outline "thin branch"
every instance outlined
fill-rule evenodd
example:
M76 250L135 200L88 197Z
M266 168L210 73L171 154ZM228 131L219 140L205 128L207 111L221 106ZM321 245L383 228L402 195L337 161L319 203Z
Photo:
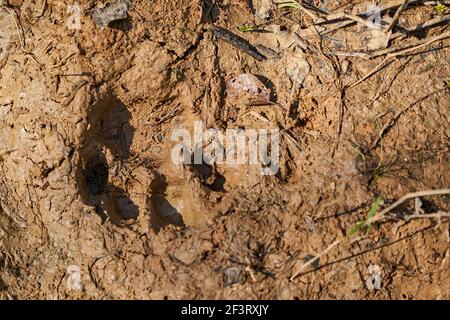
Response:
M348 88L352 88L356 86L364 81L380 70L384 65L384 63L390 59L396 58L397 56L401 56L406 54L407 53L411 52L423 47L427 46L432 43L441 40L445 39L450 37L450 31L439 35L438 35L420 44L403 50L388 54L379 65L378 65L365 76L359 80Z
M440 189L438 190L432 190L409 193L405 195L391 205L385 209L381 211L371 218L365 221L365 225L369 225L375 222L390 218L387 214L394 209L407 200L419 197L450 194L450 189ZM300 267L290 278L291 281L301 274L303 270L317 261L328 253L334 248L346 240L351 240L350 244L356 242L365 237L359 237L352 240L346 235L336 240L318 255L314 258L308 261L302 265ZM441 211L429 214L414 214L404 218L407 220L429 218L429 219L434 218L450 217L450 213Z
M390 32L396 25L400 17L400 16L406 8L408 4L409 0L404 0L404 1L401 5L397 10L395 14L391 23L386 30L386 33Z
M382 219L386 218L386 214L388 213L400 205L404 202L410 199L421 197L437 195L441 195L450 194L450 189L440 189L438 190L433 190L410 193L409 193L405 195L388 207L380 212L370 219L368 219L367 224L371 223L382 220Z

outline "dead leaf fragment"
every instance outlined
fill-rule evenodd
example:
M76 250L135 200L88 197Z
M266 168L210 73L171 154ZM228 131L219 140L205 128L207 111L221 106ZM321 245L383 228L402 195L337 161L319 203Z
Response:
M227 96L235 103L242 103L246 105L259 105L270 104L270 90L255 76L251 74L247 73L245 74L241 74L227 82Z
M377 50L386 48L388 46L392 31L387 32L387 34L384 30L378 29L374 29L369 31L369 34L367 46L369 50Z
M268 18L270 17L270 12L272 8L272 1L270 0L254 0L253 4L254 6L255 14L255 18L259 21L263 21Z
M98 27L103 28L108 26L112 22L118 20L126 19L128 16L128 11L131 7L131 3L130 0L119 0L117 3L109 5L103 8L95 9L93 11L92 16L94 20Z
M311 69L310 65L306 59L303 53L299 52L294 52L286 56L286 72L293 82L298 85L302 86L306 77L309 73Z

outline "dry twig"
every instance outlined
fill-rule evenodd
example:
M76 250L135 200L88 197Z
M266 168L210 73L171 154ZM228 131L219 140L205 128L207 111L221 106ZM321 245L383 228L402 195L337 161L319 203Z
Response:
M392 210L396 208L407 200L412 199L419 197L450 194L450 189L441 189L439 190L433 190L409 193L402 197L391 205L385 209L376 214L372 217L366 220L365 223L367 225L384 220L391 219L388 215ZM298 269L294 272L290 278L291 281L301 274L307 267L311 265L322 257L329 253L332 249L336 247L348 239L352 243L357 242L364 237L359 237L352 239L347 235L336 240L331 244L324 250L313 259L310 260L305 263ZM450 212L437 211L439 212L427 214L415 214L404 217L406 221L414 219L421 219L426 218L431 219L436 218L440 219L444 217L450 218Z
M404 0L400 7L397 10L395 14L391 23L386 30L386 33L390 32L396 25L402 13L406 8L408 4L409 0Z

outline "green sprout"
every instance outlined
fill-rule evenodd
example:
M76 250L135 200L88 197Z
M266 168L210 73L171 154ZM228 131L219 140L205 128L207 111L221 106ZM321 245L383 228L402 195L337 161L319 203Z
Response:
M300 4L297 1L293 0L291 1L289 1L278 4L278 8L280 9L285 8L289 8L298 9L300 8Z
M439 4L435 6L435 10L440 13L443 13L448 9L446 5L439 3Z
M347 232L348 235L351 236L356 234L360 232L369 233L371 229L371 221L373 218L377 213L384 200L382 196L377 196L375 200L373 202L371 208L368 213L367 215L367 219L363 221L356 223L354 227Z
M239 26L239 30L242 32L250 32L255 30L255 28L246 26L247 25L242 25L244 26Z
M450 80L446 80L445 82L448 88L450 89Z

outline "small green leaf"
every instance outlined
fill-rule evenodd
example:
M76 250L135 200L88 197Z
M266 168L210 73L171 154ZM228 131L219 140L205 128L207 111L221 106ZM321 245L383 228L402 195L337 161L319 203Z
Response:
M291 8L298 9L300 8L300 4L296 1L287 1L289 2L285 2L278 4L278 8L280 9L285 8Z
M375 216L384 200L382 196L377 196L377 197L372 204L371 208L368 213L368 217L366 218L370 219Z
M440 13L444 13L448 8L447 9L446 5L439 3L439 4L435 6L435 10Z
M370 219L374 217L377 213L380 207L384 200L382 196L377 196L377 197L372 204L371 208L368 213L367 219L365 222L366 231L364 232L369 233L371 229L371 224Z
M357 223L354 227L347 232L347 236L351 236L360 232L369 233L371 229L371 224L370 219L372 219L377 213L380 207L384 200L382 196L377 196L375 200L374 200L370 209L367 215L367 219L365 221L361 221Z
M348 230L347 235L350 236L354 235L360 232L364 226L365 221L361 221L361 222L356 223L354 227L352 229Z
M242 26L240 26L239 29L241 32L250 32L256 30L252 27L248 27L244 25Z

